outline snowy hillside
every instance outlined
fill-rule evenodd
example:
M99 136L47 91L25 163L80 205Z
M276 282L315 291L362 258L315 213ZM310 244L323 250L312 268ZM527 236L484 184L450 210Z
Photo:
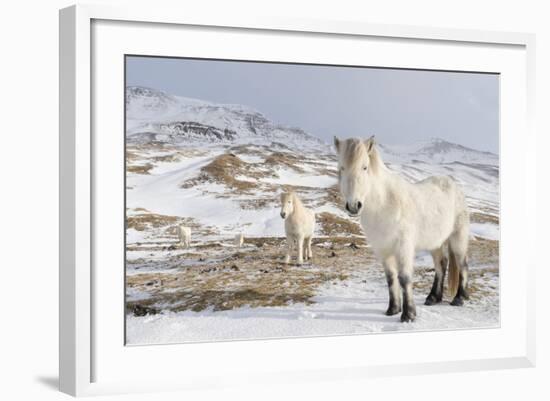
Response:
M399 146L380 145L383 159L391 169L412 182L433 175L450 175L463 185L471 211L472 225L471 257L472 281L479 290L468 307L455 309L444 305L420 310L418 321L410 325L397 324L398 319L382 315L387 292L382 271L363 236L358 222L345 214L336 184L336 158L331 146L300 129L284 127L268 120L263 114L245 106L216 104L172 95L148 88L128 87L126 100L127 120L127 278L128 342L133 343L175 342L216 339L352 333L391 330L488 326L498 322L499 156L435 138L425 142ZM316 214L317 222L313 263L301 267L281 265L284 248L284 224L280 217L278 196L283 189L293 189ZM431 284L430 260L424 255L418 255L418 302L420 306ZM179 223L191 227L193 246L189 249L178 249L175 228ZM245 235L245 246L238 250L231 245L233 236L240 231ZM370 310L380 308L381 315L374 318L360 312L366 301ZM343 315L355 309L348 319Z
M128 140L133 143L140 143L152 141L175 143L182 145L193 143L197 141L218 142L246 143L269 140L278 141L290 141L290 143L307 143L313 146L319 146L323 142L297 128L284 127L274 124L259 112L241 105L221 104L216 104L194 99L169 95L163 92L143 87L128 87L126 93L126 111Z
M380 145L388 160L413 161L417 160L433 163L449 163L456 162L482 164L498 166L499 159L497 155L489 152L476 150L457 144L446 141L440 138L432 138L425 141L421 141L413 144L396 146L388 146Z

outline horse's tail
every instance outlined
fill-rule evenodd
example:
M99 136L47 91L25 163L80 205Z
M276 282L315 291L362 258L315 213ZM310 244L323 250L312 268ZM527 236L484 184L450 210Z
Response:
M449 260L448 283L448 292L449 296L454 297L458 291L459 281L459 265L458 267L456 256L452 248L449 243Z

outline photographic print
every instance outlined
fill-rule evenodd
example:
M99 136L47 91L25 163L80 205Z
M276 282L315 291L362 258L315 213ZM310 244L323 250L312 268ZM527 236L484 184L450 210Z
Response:
M133 345L322 336L499 327L499 74L347 66L140 56L125 56L125 208L126 344Z

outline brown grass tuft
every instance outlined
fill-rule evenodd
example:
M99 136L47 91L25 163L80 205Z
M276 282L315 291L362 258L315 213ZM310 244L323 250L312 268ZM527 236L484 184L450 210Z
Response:
M184 182L181 186L183 188L189 188L198 184L206 182L214 182L227 186L237 192L245 193L258 188L259 183L252 181L246 181L237 179L238 176L245 176L254 179L271 176L272 174L262 169L255 164L242 161L239 157L232 153L226 153L215 158L208 164L202 168L199 177Z
M127 165L126 168L126 172L129 173L139 174L146 175L150 174L150 170L154 167L152 164L148 163L141 165Z
M274 152L265 159L265 164L276 167L280 167L285 166L292 169L297 172L301 172L305 171L300 167L296 165L304 161L296 156L287 153L279 152Z
M175 216L171 216L152 213L144 213L142 214L137 214L126 217L127 225L128 228L132 228L138 231L143 231L152 228L157 228L166 226L170 225L174 225L180 220Z
M340 217L328 212L324 212L316 215L316 221L320 224L323 235L331 236L351 234L356 235L363 234L359 224L351 220Z
M471 212L470 215L470 221L474 223L489 223L498 225L499 223L499 217L494 215L490 214L475 212Z

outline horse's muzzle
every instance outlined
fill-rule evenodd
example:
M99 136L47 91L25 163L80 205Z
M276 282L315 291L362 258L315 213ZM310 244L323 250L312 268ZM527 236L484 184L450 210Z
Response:
M346 211L352 216L354 217L358 215L359 214L361 210L363 205L362 202L358 201L356 202L349 203L351 202L346 202L345 207Z

